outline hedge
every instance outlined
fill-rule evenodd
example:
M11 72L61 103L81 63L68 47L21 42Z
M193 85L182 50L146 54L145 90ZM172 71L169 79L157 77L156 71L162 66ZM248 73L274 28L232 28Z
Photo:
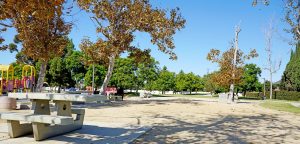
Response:
M275 99L282 100L286 100L299 101L300 99L300 92L294 91L274 91L272 95L272 98ZM252 98L261 99L263 95L263 92L257 93L259 92L247 92L246 95L246 97ZM266 96L268 100L269 98L269 94L271 93L267 92L266 91Z

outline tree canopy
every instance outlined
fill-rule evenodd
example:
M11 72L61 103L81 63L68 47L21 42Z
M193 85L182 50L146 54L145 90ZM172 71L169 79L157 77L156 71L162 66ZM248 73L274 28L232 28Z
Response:
M236 63L235 67L233 63L234 53L235 50L232 46L230 49L221 54L219 50L215 49L212 49L209 54L208 52L207 58L208 60L213 62L214 63L218 63L220 70L216 73L214 74L212 78L214 82L220 86L227 87L231 84L232 80L236 84L237 84L241 83L241 80L243 72L244 61L254 57L257 57L258 55L255 50L251 50L251 52L247 55L246 55L240 50L238 50L237 55ZM232 73L235 73L235 77L233 79L232 77Z
M124 52L132 52L139 51L135 56L147 54L147 51L143 52L140 48L131 45L135 37L134 33L138 31L142 32L149 33L151 37L151 43L157 45L160 51L169 54L171 59L176 59L177 57L173 50L175 46L173 42L173 36L176 32L184 27L185 21L180 14L178 9L171 9L169 16L166 10L163 9L153 8L148 0L82 0L78 0L79 6L88 12L92 12L94 14L91 18L98 24L97 32L102 35L94 44L96 48L94 48L98 57L104 58L109 62L108 67L108 71L101 89L103 90L107 85L111 77L113 71L115 58Z
M247 91L260 91L261 86L258 80L258 78L260 75L262 71L261 70L256 64L246 64L244 67L243 73L242 76L242 81L240 85L239 85L244 93L244 96Z
M300 91L300 78L299 80L300 74L300 43L298 43L296 47L295 52L292 52L291 55L290 61L288 63L283 74L282 79L282 84L284 88L284 89L291 90Z
M22 51L25 55L34 59L42 61L41 66L37 87L38 91L41 90L43 84L46 71L46 67L47 63L50 59L63 53L63 50L67 43L68 42L65 36L70 32L71 28L71 24L64 21L62 17L63 13L63 8L64 0L56 0L50 1L44 0L40 1L32 0L5 0L0 2L0 21L2 26L9 27L14 27L17 31L17 36L22 42Z

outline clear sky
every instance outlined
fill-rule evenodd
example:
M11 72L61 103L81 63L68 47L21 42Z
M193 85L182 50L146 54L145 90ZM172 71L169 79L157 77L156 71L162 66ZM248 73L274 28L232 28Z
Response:
M153 57L160 62L161 66L167 66L170 71L178 72L182 69L186 72L193 72L202 76L209 71L211 72L218 69L217 65L206 60L207 54L211 48L216 48L223 51L229 49L229 43L234 37L234 26L240 23L242 30L239 39L239 47L245 52L249 52L251 48L255 48L260 56L248 62L256 64L262 68L266 66L267 62L266 53L264 49L265 45L265 39L263 31L272 17L275 21L275 25L278 31L274 34L273 43L273 59L276 61L282 60L282 64L280 69L274 76L274 81L280 80L281 76L290 57L290 51L293 46L288 45L287 40L292 37L282 30L290 27L283 21L284 15L283 4L281 0L272 0L269 6L262 6L252 7L252 0L150 0L154 7L171 9L179 6L182 15L187 21L185 28L175 35L174 40L176 47L175 51L178 57L177 61L168 60L169 56L158 51L156 46L150 43L149 35L142 33L136 33L136 38L133 44L137 44L143 48L151 48ZM98 35L95 33L95 24L91 21L86 13L75 8L73 17L66 18L75 22L73 29L69 36L73 41L77 49L82 38L87 36L96 41ZM14 61L15 53L11 54L8 52L0 52L0 64L8 64ZM11 42L16 31L12 29L2 35L8 40L5 42ZM263 70L262 77L268 77L267 71Z

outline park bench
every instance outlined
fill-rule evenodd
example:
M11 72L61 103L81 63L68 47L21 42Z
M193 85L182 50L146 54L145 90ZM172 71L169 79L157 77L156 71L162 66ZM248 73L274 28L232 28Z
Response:
M36 141L44 140L44 139L77 130L82 128L84 118L85 110L83 109L77 109L71 108L71 102L88 102L99 101L105 99L105 96L95 95L85 95L63 94L39 93L9 93L8 97L15 98L26 98L32 100L32 105L33 113L22 113L10 112L0 113L0 118L6 120L8 124L8 133L11 138L19 137L28 134L33 133ZM52 101L55 103L55 115L50 115L50 107L49 102ZM73 118L72 114L77 116Z
M117 88L115 87L107 87L104 92L107 97L108 100L112 100L116 101L119 100L123 100L123 96L117 95L116 96L117 92Z

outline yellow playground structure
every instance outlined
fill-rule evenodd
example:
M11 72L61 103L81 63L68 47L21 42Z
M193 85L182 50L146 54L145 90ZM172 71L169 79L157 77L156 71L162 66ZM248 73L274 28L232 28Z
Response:
M11 65L2 65L0 64L1 77L0 82L1 83L0 86L0 95L4 92L12 92L14 89L14 67Z
M33 88L35 84L36 71L34 66L28 65L24 65L22 71L22 84L24 91L28 92L32 92L33 90Z
M14 77L15 73L13 65L1 65L0 63L0 95L10 92L15 92L18 90L20 90L26 92L32 92L35 85L35 81L36 73L35 67L30 65L24 65L22 69L22 79L17 79Z

